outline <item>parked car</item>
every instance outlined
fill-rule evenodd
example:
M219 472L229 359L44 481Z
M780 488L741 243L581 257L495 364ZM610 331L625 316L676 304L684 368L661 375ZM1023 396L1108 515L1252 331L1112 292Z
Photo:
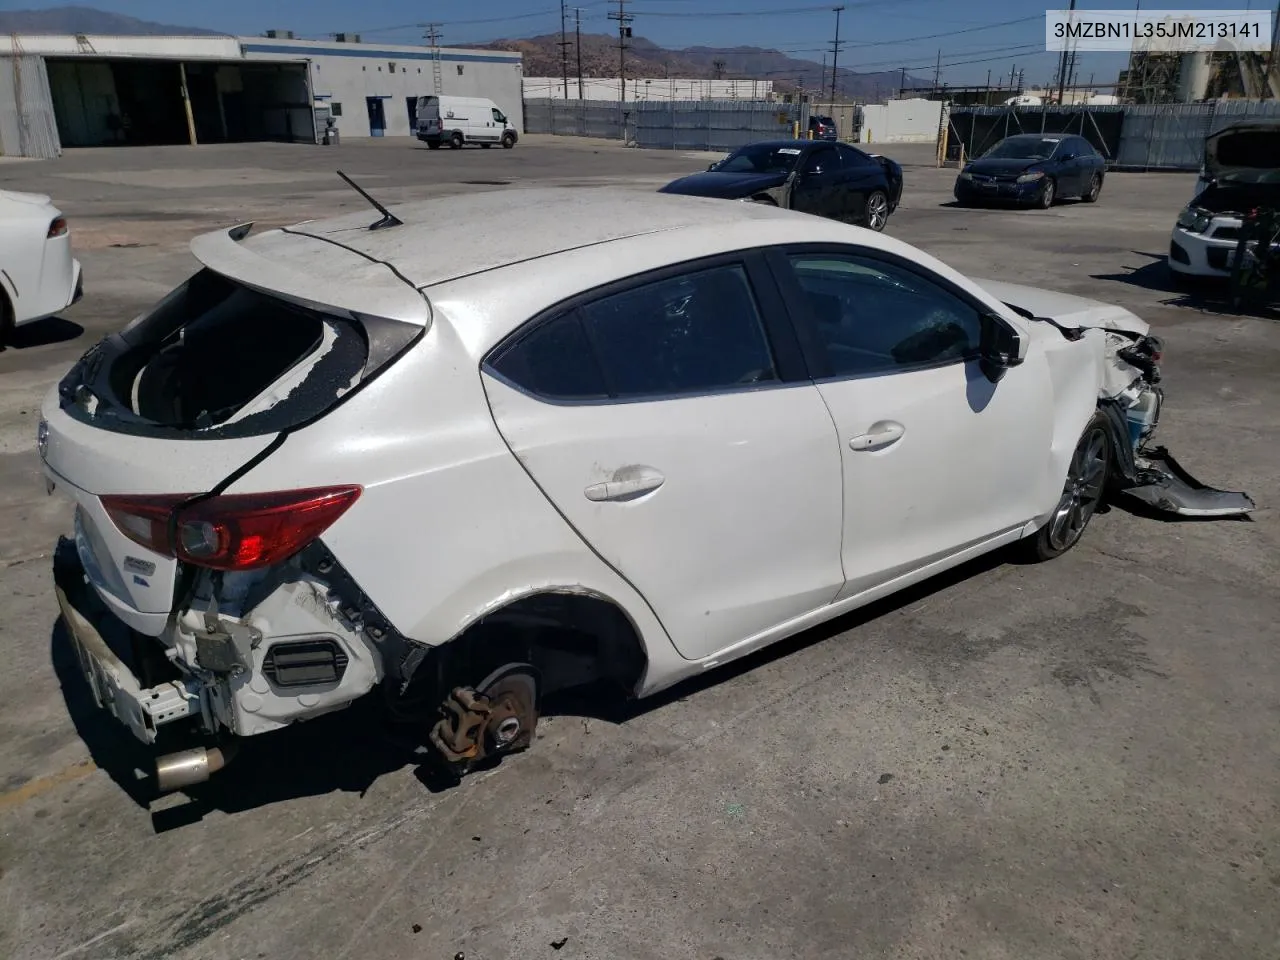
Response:
M1105 161L1085 138L1069 134L1020 134L1002 140L981 157L968 163L957 177L953 195L962 206L994 201L1011 202L1047 209L1058 199L1073 196L1090 203L1097 201L1105 176Z
M497 143L508 150L518 142L518 134L514 126L492 100L485 98L471 98L448 96L424 96L418 98L416 109L417 137L431 149L437 149L444 143L457 150L468 143L477 143L486 149Z
M837 125L831 116L811 116L808 125L808 129L812 139L817 140L836 141L838 137Z
M135 323L91 349L45 399L37 440L48 481L75 504L75 538L60 541L53 563L59 605L96 699L146 744L163 728L210 739L157 761L162 789L198 782L226 761L225 745L340 708L380 686L398 716L416 717L441 762L456 772L531 743L542 697L566 687L609 681L642 698L995 549L1014 545L1032 559L1056 558L1078 543L1110 481L1160 508L1189 514L1248 512L1249 498L1188 484L1148 447L1160 413L1159 346L1143 321L1122 307L1015 285L970 279L913 246L863 229L759 205L616 190L539 189L441 198L398 208L371 230L358 213L247 237L249 225L200 237L191 246L202 268ZM568 229L547 230L547 210L559 210ZM441 222L470 225L439 244Z
M0 350L8 342L15 328L55 314L76 302L83 295L81 266L72 253L68 222L49 196L0 190L0 344Z
M902 167L889 158L868 154L848 145L823 142L785 140L750 143L710 166L706 172L681 178L661 188L660 192L735 200L747 200L855 223L881 232L898 205L903 187Z
M1237 247L1243 219L1251 211L1258 208L1280 209L1280 122L1251 121L1228 127L1206 138L1203 164L1193 200L1181 211L1172 231L1167 265L1176 276L1229 278L1233 254Z

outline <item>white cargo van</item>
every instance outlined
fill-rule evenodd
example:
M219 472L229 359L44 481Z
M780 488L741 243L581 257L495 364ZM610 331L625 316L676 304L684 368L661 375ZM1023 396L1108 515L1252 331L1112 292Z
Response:
M456 150L466 143L477 143L486 148L496 143L509 150L519 140L517 131L491 99L432 95L418 98L416 112L418 139L425 141L430 149L438 149L443 142Z

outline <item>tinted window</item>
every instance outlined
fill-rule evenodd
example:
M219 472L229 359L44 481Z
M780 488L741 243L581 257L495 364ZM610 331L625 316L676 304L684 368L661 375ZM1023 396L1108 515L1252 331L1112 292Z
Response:
M590 303L582 309L583 322L594 347L612 395L619 398L710 391L778 379L758 309L743 267L735 265L714 268L655 282Z
M1086 140L1082 138L1076 138L1073 144L1073 152L1082 157L1090 157L1095 156L1097 152L1092 145Z
M500 123L505 123L507 118L497 109L492 109L492 117L495 122Z
M492 364L495 370L524 389L546 398L562 400L604 398L609 395L576 312L540 324L504 351Z
M879 166L876 162L863 152L854 148L841 145L838 149L842 163L847 166L853 167L865 165L874 165Z
M798 255L791 258L793 268L807 297L820 341L829 360L832 375L841 376L890 372L896 369L958 361L977 354L981 326L978 311L948 291L913 272L872 259L853 256Z
M810 174L830 173L838 169L839 163L838 155L835 149L831 147L825 147L811 151L804 160L803 171Z
M796 146L781 146L769 144L755 144L743 147L718 163L716 169L723 172L770 173L779 172L791 172L803 150Z

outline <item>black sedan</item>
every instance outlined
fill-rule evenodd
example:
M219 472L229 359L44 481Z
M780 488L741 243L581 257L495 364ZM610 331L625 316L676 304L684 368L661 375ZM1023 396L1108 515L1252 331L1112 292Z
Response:
M744 146L708 168L706 172L684 177L661 188L660 192L766 203L790 209L858 224L881 231L900 201L903 184L902 168L891 159L867 154L846 144L803 140L758 142Z
M966 165L956 180L953 194L960 205L972 205L992 201L1012 202L1047 209L1060 197L1077 197L1086 202L1097 201L1105 174L1105 161L1085 138L1068 134L1021 134L1005 138L982 156Z

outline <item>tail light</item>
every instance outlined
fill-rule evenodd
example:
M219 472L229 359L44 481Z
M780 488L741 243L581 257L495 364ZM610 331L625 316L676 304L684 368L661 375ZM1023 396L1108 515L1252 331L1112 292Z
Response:
M361 492L360 486L343 486L268 493L221 495L183 507L191 495L142 496L103 496L103 506L119 530L133 541L157 553L200 567L229 571L241 571L273 565L285 560L315 540L353 504Z
M58 217L53 220L48 228L47 238L50 239L61 237L68 233L68 225L66 219L62 217Z

